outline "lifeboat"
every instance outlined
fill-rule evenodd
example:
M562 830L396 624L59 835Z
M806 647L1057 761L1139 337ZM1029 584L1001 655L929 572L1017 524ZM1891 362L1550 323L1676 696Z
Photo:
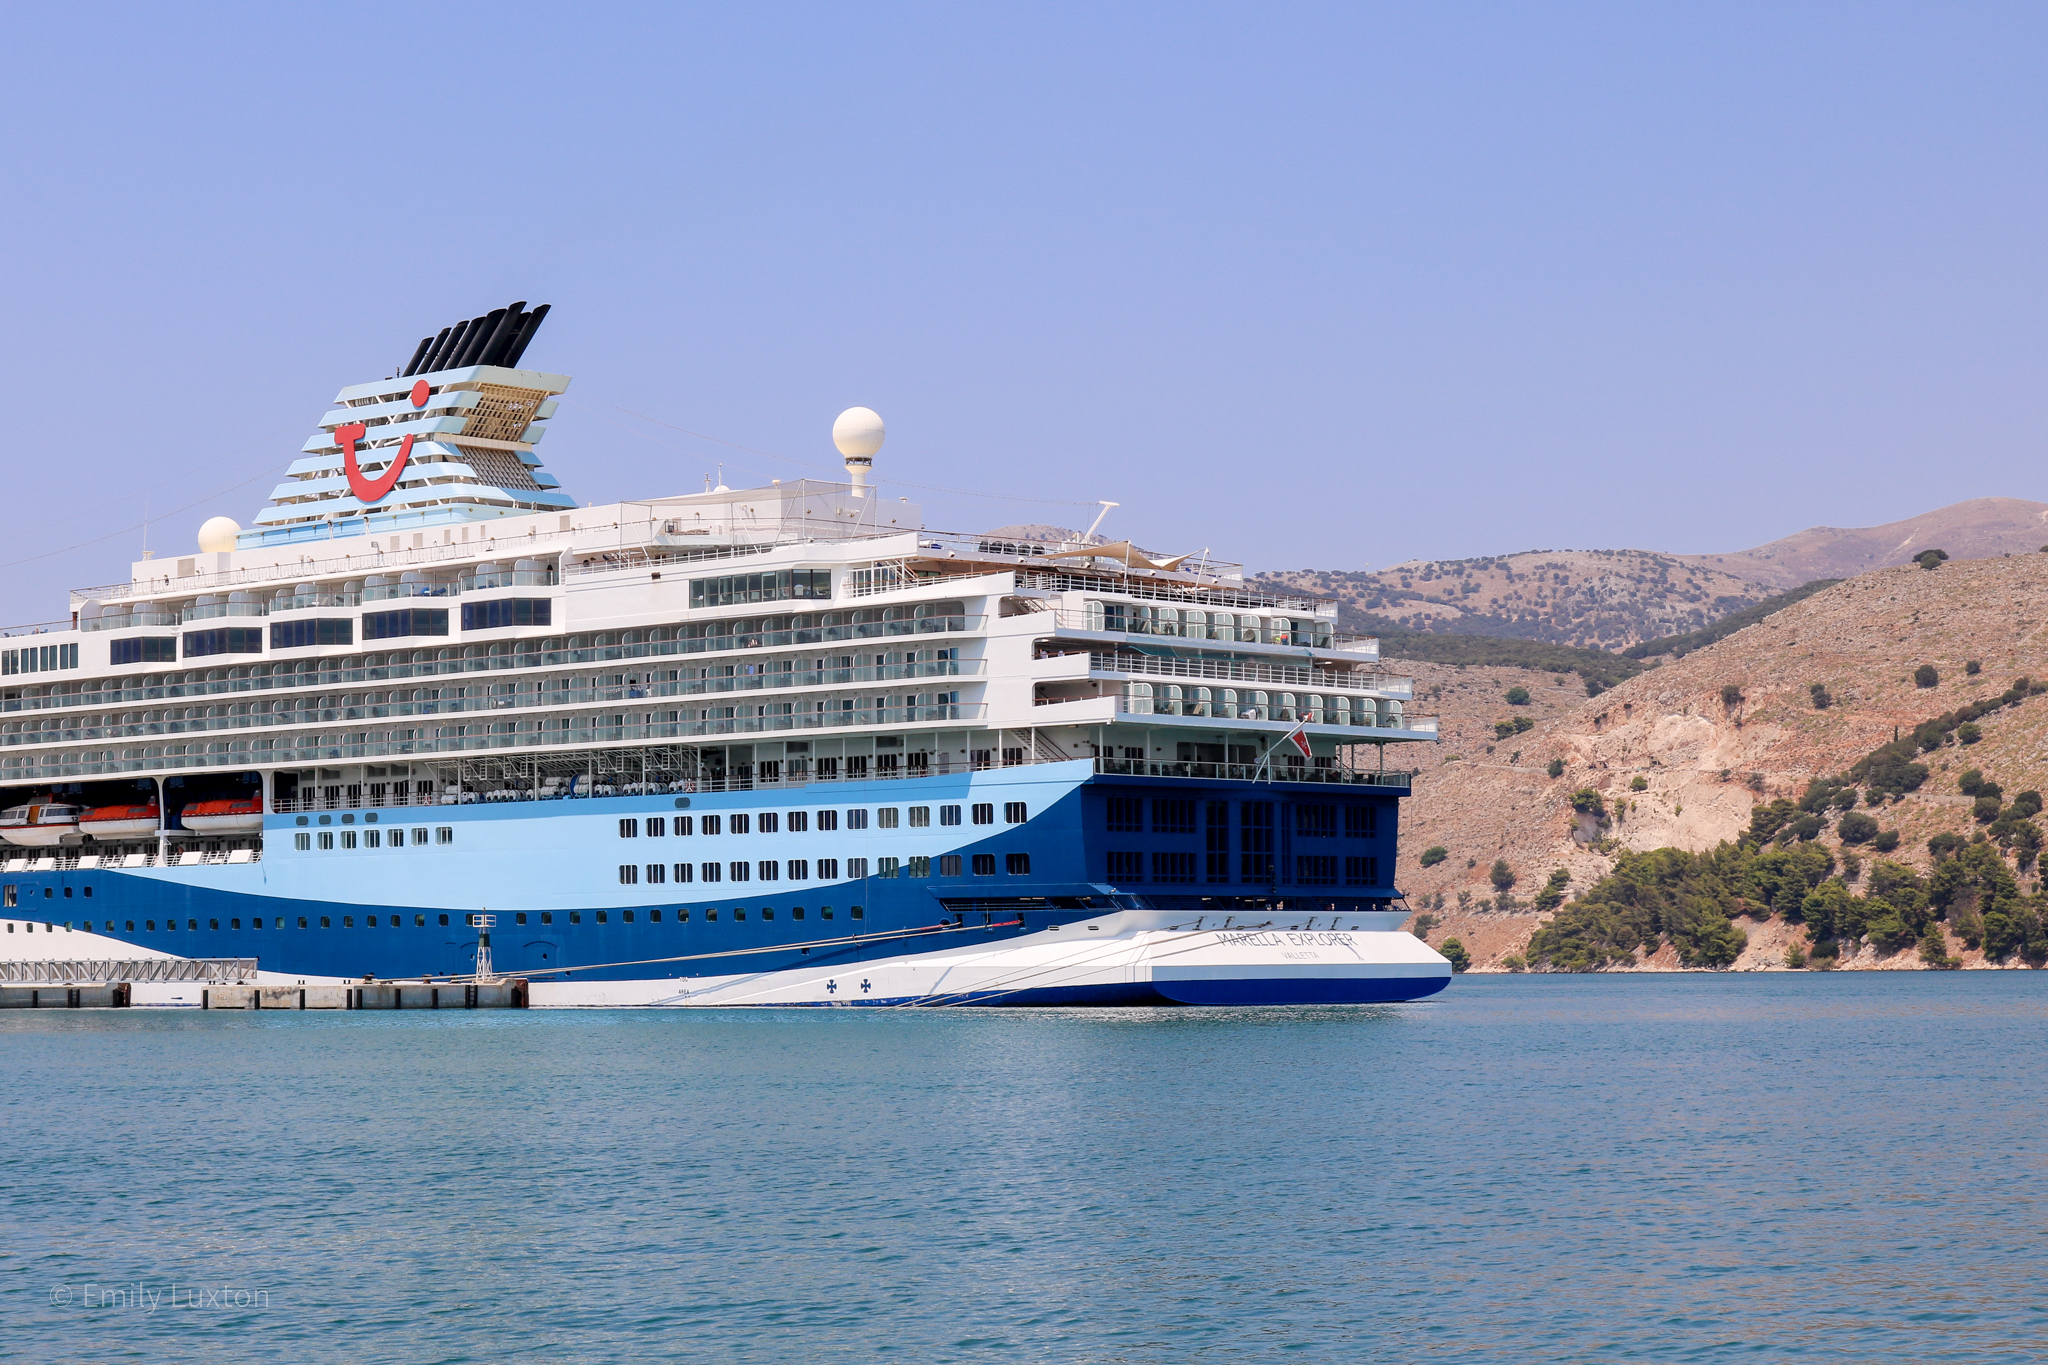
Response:
M77 835L81 808L77 805L53 802L41 802L10 808L0 812L0 838L11 844L30 847L54 847L66 837Z
M260 798L204 800L184 807L178 820L185 829L197 832L261 831L263 820L263 806Z
M87 810L78 821L79 831L96 839L103 840L153 836L159 831L159 805L151 802L144 804L116 805Z

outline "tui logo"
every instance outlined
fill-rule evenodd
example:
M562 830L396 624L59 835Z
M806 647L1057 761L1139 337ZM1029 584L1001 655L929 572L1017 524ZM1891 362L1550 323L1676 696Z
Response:
M408 461L415 436L411 433L403 437L397 455L383 475L373 481L364 475L358 465L355 443L365 438L367 429L364 423L349 423L336 428L335 435L344 456L345 473L351 491L365 507L379 502L394 489ZM416 408L423 408L429 400L430 390L426 380L419 380L410 392L410 403Z

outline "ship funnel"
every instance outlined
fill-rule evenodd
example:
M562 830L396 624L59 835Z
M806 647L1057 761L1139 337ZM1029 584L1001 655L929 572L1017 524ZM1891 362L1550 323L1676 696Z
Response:
M834 443L843 456L854 497L865 497L874 454L882 447L886 433L884 422L877 413L867 407L852 407L841 413L834 423L832 431Z

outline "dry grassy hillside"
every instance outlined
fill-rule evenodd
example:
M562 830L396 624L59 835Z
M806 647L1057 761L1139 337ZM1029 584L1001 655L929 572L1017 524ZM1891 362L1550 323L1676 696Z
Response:
M1414 630L1453 630L1592 648L1621 649L1642 641L1690 632L1775 594L1778 590L1681 557L1634 550L1596 551L1535 551L1480 559L1408 563L1377 572L1283 571L1259 576L1263 583L1337 599L1349 625L1371 629L1370 615Z
M2048 504L2015 498L1991 497L1968 500L1897 522L1865 528L1814 527L1750 550L1717 555L1681 556L1689 562L1786 590L1817 579L1852 577L1877 568L1904 564L1921 551L1940 547L1957 559L1978 559L2037 552L2048 536Z
M1588 840L1605 833L1619 847L1705 849L1745 831L1756 802L1800 795L1814 776L1839 773L1900 730L2007 687L2016 676L2048 676L2048 556L2031 556L1879 570L1823 592L1715 645L1636 677L1597 698L1529 685L1543 718L1527 734L1496 742L1486 725L1507 707L1482 703L1478 689L1444 694L1451 735L1418 783L1404 822L1399 882L1413 901L1442 892L1446 925L1431 938L1457 933L1482 963L1521 949L1542 919L1530 914L1457 913L1460 892L1474 905L1493 894L1487 868L1502 857L1518 872L1522 899L1560 866L1581 890L1606 873L1612 859ZM1976 766L2011 791L2048 788L2048 696L1984 718L1980 743L1945 748L1924 757L1933 772L1923 788L1877 814L1903 837L1895 857L1925 870L1930 860L1925 841L1936 832L1972 833L1971 803L1956 790L1955 775ZM1616 817L1606 832L1573 815L1568 797L1584 786L1599 790ZM1783 936L1759 925L1744 965L1781 954ZM1917 687L1910 675L1923 662L1939 670L1939 686ZM1450 851L1448 860L1425 870L1418 857L1435 844ZM1834 704L1817 710L1809 688L1825 686ZM1418 687L1425 693L1443 679L1417 667ZM1559 778L1546 775L1553 758L1564 764ZM1724 704L1723 689L1732 685L1741 699Z

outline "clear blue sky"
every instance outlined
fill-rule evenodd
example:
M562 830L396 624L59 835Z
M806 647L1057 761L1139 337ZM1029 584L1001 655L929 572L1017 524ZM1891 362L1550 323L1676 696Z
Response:
M1977 494L2044 497L2043 63L2048 15L2039 5L590 7L491 6L27 6L11 11L0 67L8 416L0 522L12 622L57 615L61 588L121 578L140 532L67 549L155 514L154 546L182 550L206 514L249 519L338 387L389 373L425 332L516 298L555 305L526 362L577 376L543 452L570 494L595 501L696 489L721 458L732 484L804 472L632 419L621 409L830 468L829 421L845 405L873 405L891 424L881 478L1123 506L1103 528L1170 552L1206 546L1255 567L1342 567L1550 546L1737 549L1816 523L1869 525ZM1087 516L1084 509L901 489L948 530Z

